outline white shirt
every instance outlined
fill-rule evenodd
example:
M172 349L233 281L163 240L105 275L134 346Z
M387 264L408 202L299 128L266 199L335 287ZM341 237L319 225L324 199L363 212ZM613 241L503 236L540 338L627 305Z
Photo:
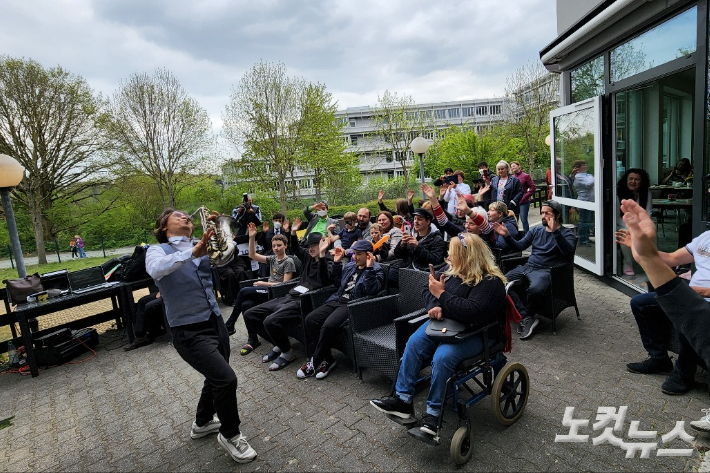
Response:
M167 243L178 250L175 253L168 255L160 245L152 245L147 249L146 256L146 271L153 279L158 280L181 268L185 264L191 260L195 266L199 266L201 258L193 258L192 253L193 244L191 240L186 237L170 237Z
M471 189L469 185L462 182L458 184L453 188L448 188L444 196L444 200L448 202L447 209L447 213L454 215L456 208L456 199L455 197L457 193L464 195L471 194Z

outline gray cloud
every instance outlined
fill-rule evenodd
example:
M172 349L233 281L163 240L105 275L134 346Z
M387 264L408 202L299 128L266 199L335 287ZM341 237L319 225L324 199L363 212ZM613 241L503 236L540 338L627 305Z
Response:
M419 103L503 96L506 76L516 68L537 57L538 50L555 38L555 2L551 0L517 0L509 3L490 0L433 3L425 0L336 2L324 0L302 1L273 0L251 1L210 0L197 2L171 0L71 1L39 0L31 2L6 2L0 21L0 38L5 55L34 58L46 66L59 65L86 78L95 90L109 95L134 72L151 72L160 66L170 69L180 80L183 86L208 110L217 128L232 87L255 62L262 60L285 62L290 74L326 84L341 108L374 104L385 90L410 94Z

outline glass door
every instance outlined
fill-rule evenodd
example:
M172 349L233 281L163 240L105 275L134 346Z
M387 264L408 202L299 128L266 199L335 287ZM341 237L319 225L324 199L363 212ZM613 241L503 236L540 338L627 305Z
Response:
M563 206L563 226L573 229L577 237L576 264L599 275L603 274L602 194L601 121L601 96L556 109L550 113L551 143L551 159L553 198Z

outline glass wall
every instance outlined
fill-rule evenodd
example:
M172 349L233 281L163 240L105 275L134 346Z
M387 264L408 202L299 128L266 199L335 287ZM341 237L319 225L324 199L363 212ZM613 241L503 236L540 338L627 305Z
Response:
M576 103L599 95L603 95L605 91L604 74L604 60L603 56L599 56L573 70L570 75L571 85L571 102Z
M693 7L650 30L612 50L610 58L611 70L611 82L613 83L694 52L697 46L697 6Z

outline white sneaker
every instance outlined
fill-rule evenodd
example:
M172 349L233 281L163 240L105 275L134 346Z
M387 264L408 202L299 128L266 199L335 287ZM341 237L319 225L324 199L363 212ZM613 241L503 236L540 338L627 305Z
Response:
M253 461L257 456L257 454L247 441L245 436L241 433L230 439L225 438L221 433L218 436L218 442L230 455L237 463L247 463Z
M217 415L214 415L212 420L208 421L208 423L201 427L197 425L194 420L191 429L190 436L192 439L196 439L204 437L213 433L217 433L221 427L221 423Z
M311 377L315 375L315 369L313 365L312 358L308 361L297 371L297 377L300 379L304 379L308 377Z
M321 380L328 376L331 370L336 367L337 363L335 359L331 364L324 360L321 363L317 371L315 376L317 380Z
M702 409L701 411L707 413L699 420L690 422L690 426L694 429L701 432L710 432L710 409Z

